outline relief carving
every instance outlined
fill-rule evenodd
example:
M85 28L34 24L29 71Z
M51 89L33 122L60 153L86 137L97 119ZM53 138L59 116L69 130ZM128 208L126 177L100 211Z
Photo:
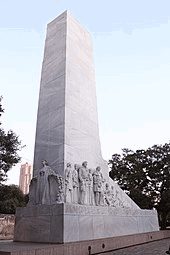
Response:
M110 186L103 177L100 166L97 166L95 170L87 168L87 161L84 161L81 166L77 164L74 164L74 170L69 162L65 170L65 178L57 174L51 169L46 160L42 160L43 167L38 171L38 175L32 178L30 185L29 201L28 205L47 204L67 203L76 204L96 206L131 208L129 203L125 201L122 201L121 196L117 190L115 190L114 186Z
M86 184L88 180L88 174L87 161L85 161L82 163L82 167L80 167L79 172L79 181L80 189L79 187L80 193L80 204L82 204L82 205L86 204L87 196L87 186Z
M111 206L112 204L112 197L111 192L109 188L109 184L107 183L106 182L104 194L105 195L104 199L105 197L104 201L106 206Z
M78 202L78 193L79 185L78 174L79 166L80 165L76 164L75 163L74 168L72 175L73 187L73 203L77 204Z
M38 171L38 175L32 178L31 183L30 181L30 186L29 201L28 206L32 205L43 204L51 204L60 203L64 202L64 179L53 171L48 165L48 163L46 160L42 160L43 168Z
M65 201L69 203L72 203L73 201L73 174L72 170L71 165L70 163L67 163L67 168L65 170Z
M58 184L58 192L56 198L56 202L59 203L64 203L64 193L65 181L63 177L58 175L57 175L56 179Z
M89 169L87 184L87 203L88 205L92 205L96 204L94 203L94 199L93 184L93 176L92 174L93 170L91 169Z
M95 200L95 204L98 206L99 205L103 205L103 195L102 190L103 192L102 185L102 184L104 181L102 174L100 171L101 170L100 166L98 166L93 174L93 187Z

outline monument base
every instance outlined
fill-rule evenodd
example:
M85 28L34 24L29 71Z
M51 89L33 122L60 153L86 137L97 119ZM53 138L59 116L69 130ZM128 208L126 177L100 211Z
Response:
M166 230L164 231L157 231L140 234L123 236L120 237L116 237L101 239L87 241L83 241L71 243L61 244L51 244L29 243L31 242L23 243L19 242L5 241L0 244L0 255L19 255L23 254L28 255L42 254L49 255L55 254L60 255L78 255L101 254L106 254L106 252L112 251L131 246L142 244L159 240L167 238L170 238L170 230Z
M58 204L54 205L43 205L21 208L17 208L15 226L14 241L47 243L64 243L98 239L137 234L158 231L159 229L157 214L156 210L146 210L136 209L138 210L131 209L108 207L67 204Z

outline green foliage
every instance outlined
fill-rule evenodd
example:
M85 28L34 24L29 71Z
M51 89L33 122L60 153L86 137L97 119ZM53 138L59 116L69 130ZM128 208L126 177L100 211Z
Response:
M7 177L7 173L12 167L13 166L17 164L20 160L21 159L19 155L18 156L18 151L22 149L21 142L16 134L11 130L10 130L6 133L2 127L0 122L0 183L4 182L5 181ZM4 111L4 110L1 103L2 97L0 97L0 117Z
M15 185L8 185L10 186L4 185L0 185L0 213L7 214L15 214L16 208L17 207L22 207L26 206L26 205L28 201L28 197L27 195L23 195L22 191Z
M142 209L153 209L154 201L153 202L152 198L141 192L141 190L137 189L132 189L129 194L129 195L134 202Z
M117 182L120 186L141 208L146 209L150 209L154 207L157 209L160 217L160 223L163 229L165 225L167 215L170 210L170 205L169 201L170 195L170 143L167 143L163 145L155 145L150 148L146 150L136 150L136 152L128 149L123 149L122 155L118 154L114 154L109 162L111 170L109 174L111 178Z

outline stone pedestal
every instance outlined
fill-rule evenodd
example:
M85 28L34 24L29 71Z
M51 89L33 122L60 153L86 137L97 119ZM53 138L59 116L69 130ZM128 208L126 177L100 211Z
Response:
M159 230L156 210L137 210L109 207L91 206L64 204L58 204L56 205L45 205L23 208L17 208L14 241L34 242L51 243L64 243L88 240L93 240L112 237L136 234L150 232Z

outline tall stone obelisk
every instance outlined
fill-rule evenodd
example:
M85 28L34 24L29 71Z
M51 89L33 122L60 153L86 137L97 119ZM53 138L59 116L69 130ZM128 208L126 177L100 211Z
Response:
M129 203L134 209L139 207L109 178L107 162L102 159L101 148L99 136L97 106L94 66L92 40L90 33L75 19L70 12L66 11L47 25L47 33L46 37L40 87L38 112L34 156L33 171L33 175L36 176L38 171L42 166L42 160L47 160L50 167L57 173L63 176L67 163L71 163L72 167L75 163L81 165L83 161L88 161L88 168L94 169L99 165L105 179L119 191L119 195L122 201Z
M97 109L95 82L93 54L92 45L92 41L90 33L84 28L73 18L71 14L66 11L48 24L46 38L40 90L36 134L34 160L34 175L36 174L36 170L41 168L41 160L46 159L51 167L57 172L62 175L64 174L64 169L67 162L81 164L84 160L88 160L88 166L94 168L102 163L101 147L99 137Z
M85 240L92 240L109 237L135 234L154 231L158 231L158 223L156 211L142 210L127 196L113 180L109 179L107 164L102 158L99 136L96 98L94 68L91 36L81 24L66 11L48 24L41 80L38 111L34 159L34 177L31 182L30 199L28 206L25 208L17 208L14 241L53 243L60 243L77 242ZM84 161L88 161L88 167L84 166L74 171L77 175L76 183L73 184L73 168L65 171L66 163L76 164L80 165ZM97 170L89 172L88 168L94 168L101 166ZM77 200L73 199L73 188L76 192ZM100 204L92 199L100 196ZM99 172L101 167L103 175ZM68 193L71 198L67 200ZM45 160L50 164L47 166ZM43 159L43 169L41 164Z

